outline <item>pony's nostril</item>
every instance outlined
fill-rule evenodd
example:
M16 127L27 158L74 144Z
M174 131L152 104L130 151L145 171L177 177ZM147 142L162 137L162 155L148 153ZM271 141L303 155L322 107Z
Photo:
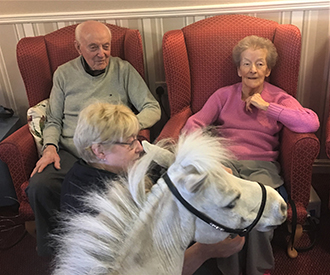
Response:
M287 204L286 203L282 203L281 206L281 213L284 215L286 215L287 211Z

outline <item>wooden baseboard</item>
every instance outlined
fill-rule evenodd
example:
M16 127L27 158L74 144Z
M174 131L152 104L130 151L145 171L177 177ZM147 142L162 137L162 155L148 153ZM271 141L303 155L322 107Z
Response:
M330 174L330 159L316 159L313 165L313 173L318 174Z

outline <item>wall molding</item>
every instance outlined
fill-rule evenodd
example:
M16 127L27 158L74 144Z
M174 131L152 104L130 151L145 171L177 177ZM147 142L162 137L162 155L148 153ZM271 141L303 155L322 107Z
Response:
M80 11L74 12L70 11L66 12L47 13L25 14L0 15L0 24L34 23L61 21L78 21L92 19L102 19L106 18L119 19L134 19L138 18L140 19L149 18L181 16L216 15L214 14L250 13L260 13L281 11L279 12L288 11L329 9L330 4L329 0L325 1L301 0L299 1L286 1L262 2L240 3L223 4L219 5L191 6L187 7L163 8L130 9L120 10L109 10Z

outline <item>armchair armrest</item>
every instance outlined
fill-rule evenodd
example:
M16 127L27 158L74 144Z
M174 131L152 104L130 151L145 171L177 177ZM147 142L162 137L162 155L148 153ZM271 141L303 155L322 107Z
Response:
M138 134L138 138L140 141L144 140L148 140L146 141L150 142L150 129L142 129Z
M296 133L289 130L288 128L284 127L281 134L280 151L280 155L279 160L281 164L283 177L285 182L285 186L289 194L296 204L298 217L298 223L303 223L307 215L306 208L309 202L312 174L312 170L313 164L319 152L320 148L319 140L317 138L314 133ZM288 219L290 220L292 216L291 208L288 211Z
M326 145L325 143L326 149L326 153L329 159L330 157L330 115L327 120L326 129Z
M190 107L185 107L181 112L177 113L170 118L163 128L160 134L157 139L157 141L158 141L165 138L170 138L177 139L179 135L181 130L185 124L187 120L192 114Z
M21 189L21 185L28 180L38 158L35 142L32 136L29 131L28 125L26 124L1 142L0 145L0 159L6 163L8 167L14 186L19 203L21 203L25 196Z

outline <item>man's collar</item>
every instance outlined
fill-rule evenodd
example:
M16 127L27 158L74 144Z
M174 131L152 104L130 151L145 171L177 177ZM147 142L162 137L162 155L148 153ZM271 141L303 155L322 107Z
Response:
M87 63L83 56L81 56L81 60L83 67L86 72L87 73L91 75L92 76L98 76L104 73L105 71L105 69L101 70L92 70L90 67Z

